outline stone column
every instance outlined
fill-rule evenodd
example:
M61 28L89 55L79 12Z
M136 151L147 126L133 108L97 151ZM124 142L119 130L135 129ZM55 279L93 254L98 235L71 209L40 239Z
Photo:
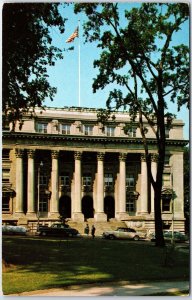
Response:
M157 154L152 154L151 157L151 169L152 175L154 180L156 181L157 168L157 164L158 156ZM154 215L154 190L152 184L151 185L151 215Z
M51 184L52 190L51 199L50 212L51 216L56 217L60 216L59 215L59 188L58 171L58 161L59 151L53 150L52 152L51 150L52 160L52 165L51 180Z
M35 215L35 181L34 158L35 150L33 150L29 149L28 151L27 149L28 159L28 166L27 191L27 214L33 216Z
M22 149L18 149L18 147L15 151L16 157L16 204L15 213L19 216L23 216L24 213L23 208L23 200L24 202L23 195L23 180L24 176L23 171L23 158L24 150Z
M172 182L171 184L172 186L173 192L174 220L180 220L181 223L184 224L184 178L183 176L184 172L183 167L184 169L183 160L183 152L179 152L172 154L170 158Z
M148 213L148 180L147 171L146 156L143 154L141 154L141 194L141 199L140 214L144 215Z
M126 212L126 158L127 154L125 153L120 153L119 156L119 176L118 193L119 213L118 215L119 217L119 219L123 219L127 217L128 215Z
M84 216L82 213L81 196L81 179L82 181L81 174L81 162L82 152L76 152L74 153L75 161L75 195L74 200L75 202L73 206L74 207L74 211L72 212L73 218L74 221L83 222L84 220Z
M107 216L104 212L104 161L104 155L106 155L102 152L98 152L97 155L97 199L96 212L94 217L96 221L107 221Z

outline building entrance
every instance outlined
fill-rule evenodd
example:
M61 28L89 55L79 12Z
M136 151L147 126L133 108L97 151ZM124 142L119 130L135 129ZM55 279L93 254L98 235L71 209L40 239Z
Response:
M59 201L59 212L62 217L67 218L71 218L71 198L68 196L62 196Z
M114 198L111 196L106 196L104 199L104 211L107 216L108 221L110 218L114 218L115 216L115 209Z
M86 219L95 217L94 216L93 209L93 201L92 197L88 196L84 196L82 199L82 213L84 214L84 218Z

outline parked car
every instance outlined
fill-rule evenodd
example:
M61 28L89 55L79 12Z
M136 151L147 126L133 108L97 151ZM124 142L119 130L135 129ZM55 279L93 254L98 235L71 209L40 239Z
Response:
M178 231L174 231L174 233L173 237L175 242L183 242L188 241L188 237L184 234L183 233ZM172 239L172 231L168 230L167 230L163 232L164 240L167 241L171 241ZM151 241L155 241L156 240L155 235L155 233L152 233L151 236Z
M103 232L103 233L102 237L106 239L131 239L137 241L146 237L146 234L142 232L137 232L135 229L131 228L118 227L116 230L107 231Z
M6 225L2 225L2 234L5 235L26 235L27 233L27 229L25 227L21 226Z
M59 223L55 223L50 226L51 227L45 226L40 226L39 229L39 235L44 236L56 236L71 237L78 236L79 234L78 230L75 229L70 227L69 225Z

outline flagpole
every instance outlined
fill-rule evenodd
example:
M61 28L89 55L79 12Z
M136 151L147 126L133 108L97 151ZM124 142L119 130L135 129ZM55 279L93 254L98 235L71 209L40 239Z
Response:
M81 91L80 87L81 89L80 70L81 72L80 67L80 20L78 20L79 35L79 39L78 52L78 77L79 81L78 79L79 83L78 81L79 86L78 95L78 104L80 108L80 99L81 101L80 97Z

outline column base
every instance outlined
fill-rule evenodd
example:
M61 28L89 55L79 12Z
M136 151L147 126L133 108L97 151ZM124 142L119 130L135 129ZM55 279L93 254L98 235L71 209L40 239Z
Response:
M138 212L138 215L143 215L141 216L145 215L149 215L150 214L146 211L147 212Z
M183 212L174 212L174 219L184 219L185 217Z
M61 216L60 215L58 212L50 212L49 215L50 218L57 219ZM40 216L41 218L41 215Z
M98 212L100 213L95 213L94 218L97 222L107 222L107 215L103 212Z
M84 222L84 215L80 212L76 212L72 214L72 217L73 221L80 222Z
M36 219L37 214L36 216L36 212L27 212L26 217L30 218L34 218L35 217Z
M118 220L125 220L129 219L129 214L125 212L119 212L116 217Z
M27 216L22 212L15 212L14 215L16 218L24 218Z

